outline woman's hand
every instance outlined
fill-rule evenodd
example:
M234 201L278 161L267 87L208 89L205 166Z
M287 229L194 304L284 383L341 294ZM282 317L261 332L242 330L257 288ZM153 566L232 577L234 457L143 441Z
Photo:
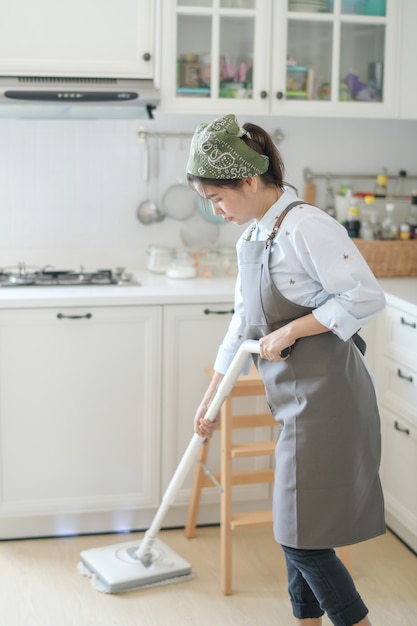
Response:
M285 351L293 346L298 339L325 333L331 331L316 320L313 314L310 313L294 320L284 326L270 333L259 340L260 352L260 357L267 360L280 361L286 360L289 357L291 350L286 355Z
M202 402L198 408L194 420L194 431L200 436L207 440L211 438L215 429L218 427L219 421L219 416L216 416L215 420L211 421L205 417L205 415L208 409L208 405L206 403Z
M291 352L291 348L295 341L292 337L289 337L285 327L272 332L259 340L260 356L263 359L273 361L283 361L289 358Z
M205 416L210 405L216 393L218 387L223 377L223 375L215 371L214 373L209 386L196 412L194 419L194 432L207 440L211 438L215 429L218 427L219 421L219 416L217 415L214 421L208 420Z

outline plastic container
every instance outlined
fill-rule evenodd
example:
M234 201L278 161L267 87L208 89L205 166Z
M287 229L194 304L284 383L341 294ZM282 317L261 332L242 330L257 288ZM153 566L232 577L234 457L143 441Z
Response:
M292 65L288 65L287 68L286 95L287 99L307 99L308 68L303 66Z
M175 248L171 247L163 246L152 245L147 248L146 252L147 256L147 269L155 273L165 273L175 256Z

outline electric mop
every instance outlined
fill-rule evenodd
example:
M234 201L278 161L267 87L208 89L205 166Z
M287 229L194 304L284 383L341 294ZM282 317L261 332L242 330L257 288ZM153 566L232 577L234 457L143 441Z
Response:
M204 438L195 433L192 438L166 490L159 508L150 526L141 542L131 542L86 550L81 553L80 571L92 578L94 586L100 591L114 593L145 587L188 579L192 577L192 566L157 538L163 519L174 500L189 471L193 467ZM229 394L247 361L249 353L259 353L258 341L248 340L241 345L222 380L206 414L207 419L214 422L224 401Z

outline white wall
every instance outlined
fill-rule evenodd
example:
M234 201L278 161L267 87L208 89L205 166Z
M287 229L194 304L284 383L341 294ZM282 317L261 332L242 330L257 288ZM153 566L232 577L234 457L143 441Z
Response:
M143 180L144 149L137 136L140 127L145 126L149 131L192 132L200 121L210 121L211 116L171 116L156 114L156 119L143 121L121 120L94 121L80 120L44 120L0 119L0 267L15 265L20 261L36 265L52 264L58 267L83 265L88 268L124 266L134 268L145 266L145 249L150 243L167 244L183 247L179 231L184 224L171 219L149 226L141 225L135 215L137 205L148 196L158 201L167 187L183 177L190 142L167 138L160 145L159 174L156 178L155 148L157 140L152 140L152 177L147 187ZM376 172L385 166L391 173L405 168L409 174L417 175L417 122L405 121L334 119L295 119L251 116L250 120L270 130L281 129L285 137L280 146L286 167L288 181L303 189L303 168L308 167L317 172ZM219 245L233 245L240 232L240 228L226 224L220 227ZM324 182L319 182L318 204L325 203ZM372 191L373 185L371 181L355 186ZM417 187L417 179L409 187Z

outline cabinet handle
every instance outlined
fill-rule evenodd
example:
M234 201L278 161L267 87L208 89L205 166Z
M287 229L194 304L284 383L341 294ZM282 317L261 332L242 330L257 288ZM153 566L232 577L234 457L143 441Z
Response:
M417 325L415 322L407 322L401 315L401 324L412 327L412 328L416 329Z
M410 374L410 376L405 375L402 373L400 368L397 369L397 374L399 378L409 381L411 383L413 382L413 378Z
M204 310L204 314L207 315L212 315L210 314L219 315L232 314L234 313L234 309L228 310L223 310L215 311L207 308L205 309Z
M92 318L92 314L90 313L88 313L84 315L67 315L60 313L58 313L57 316L58 319L82 319L87 318L85 319L90 319Z
M149 61L151 58L151 54L147 52L143 54L143 60L145 61Z
M279 100L283 99L284 95L282 91L278 91L276 94L276 98Z
M262 99L266 99L268 95L267 91L263 90L260 93L261 100Z
M403 433L407 435L410 435L410 431L408 428L404 428L400 427L396 419L394 423L394 428L398 431Z

